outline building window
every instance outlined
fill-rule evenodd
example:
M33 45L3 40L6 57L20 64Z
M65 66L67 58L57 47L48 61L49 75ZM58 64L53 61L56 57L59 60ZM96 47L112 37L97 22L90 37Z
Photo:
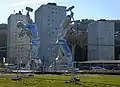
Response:
M54 21L53 19L52 22Z
M51 41L54 42L54 40Z
M50 25L50 23L47 24Z
M47 20L50 21L50 19Z
M54 50L54 48L51 49Z
M54 13L52 10L52 15Z
M54 32L51 33L54 34Z

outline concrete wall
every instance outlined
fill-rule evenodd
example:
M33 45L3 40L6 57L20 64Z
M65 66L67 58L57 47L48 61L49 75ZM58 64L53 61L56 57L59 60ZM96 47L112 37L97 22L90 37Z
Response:
M113 60L114 58L114 22L100 21L95 21L97 22L90 23L88 26L88 60Z

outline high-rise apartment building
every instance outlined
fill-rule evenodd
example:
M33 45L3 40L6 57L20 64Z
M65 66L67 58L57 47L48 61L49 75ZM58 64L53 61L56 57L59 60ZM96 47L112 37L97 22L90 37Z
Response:
M106 21L97 21L90 23L88 26L88 60L114 60L114 29L115 31L114 26L114 22Z
M24 36L21 40L21 38L19 38L19 35L21 31L22 30L16 27L18 26L16 26L18 21L22 21L24 23L28 22L26 20L26 15L22 15L22 14L20 11L19 13L13 14L10 15L8 19L8 30L7 45L7 54L8 62L16 64L17 62L18 61L23 63L24 64L25 64L29 56L29 51L30 47L29 38L28 36ZM21 62L20 60L21 58Z
M52 64L52 62L57 56L58 46L54 43L56 43L57 37L60 32L60 25L64 19L66 15L66 7L62 6L57 6L56 3L47 3L49 4L41 5L35 12L35 22L37 26L39 32L40 38L40 58L44 58L43 57L48 60L46 61L49 66L51 62Z

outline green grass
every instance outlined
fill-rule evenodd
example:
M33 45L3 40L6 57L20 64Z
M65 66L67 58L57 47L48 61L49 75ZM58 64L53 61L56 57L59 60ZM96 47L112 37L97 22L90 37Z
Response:
M21 78L23 79L19 81L13 81L9 78L0 78L0 87L104 87L103 85L99 86L100 85L89 84L85 83L83 84L82 82L82 85L70 84L65 84L64 81L56 80L44 80L47 79L59 79L66 80L70 79L70 76L56 75L48 75L50 76L44 75L45 76L41 75L37 75L33 78L27 78L29 79L25 78ZM103 75L105 76L101 75L91 75L93 76L89 75L88 76L84 75L77 75L77 77L79 77L81 81L90 82L104 82L106 84L120 84L120 76L113 76ZM45 79L42 79L43 78Z
M120 73L120 70L96 70L98 71L92 70L83 70L81 71L88 72L113 72Z

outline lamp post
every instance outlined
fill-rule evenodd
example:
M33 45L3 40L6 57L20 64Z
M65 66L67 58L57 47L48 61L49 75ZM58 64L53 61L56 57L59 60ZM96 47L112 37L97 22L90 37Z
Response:
M74 67L74 60L75 52L75 48L76 44L72 44L72 62L73 60L72 65L72 70L71 74L72 78L73 78L75 74Z
M42 60L42 71L44 74L44 70L45 62L45 57L43 55Z

